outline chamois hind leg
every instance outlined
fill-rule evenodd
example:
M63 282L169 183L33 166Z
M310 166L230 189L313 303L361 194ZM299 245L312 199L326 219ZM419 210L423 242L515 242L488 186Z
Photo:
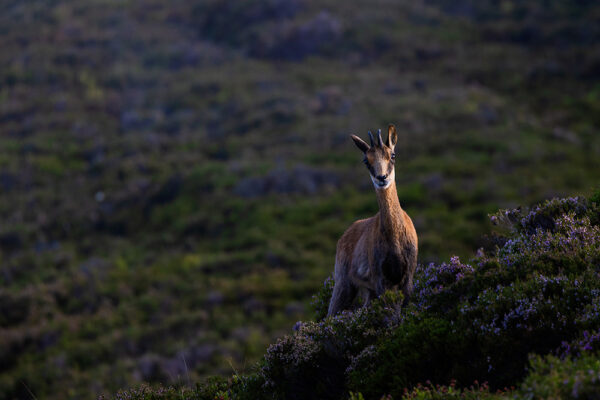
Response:
M375 291L372 290L365 287L362 291L363 301L364 299L363 307L365 307L369 305L371 301L377 298L378 297Z
M402 304L404 306L406 306L413 291L414 286L412 276L408 278L407 278L403 284L402 283L401 290L402 291L404 298Z
M334 315L343 310L350 308L354 299L356 295L357 290L352 284L349 280L336 280L333 291L328 311L328 316Z

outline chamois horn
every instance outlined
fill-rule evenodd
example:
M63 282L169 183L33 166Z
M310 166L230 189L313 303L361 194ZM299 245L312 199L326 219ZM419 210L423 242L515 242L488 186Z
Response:
M368 133L370 140L370 144L372 148L374 145L374 138L370 130Z

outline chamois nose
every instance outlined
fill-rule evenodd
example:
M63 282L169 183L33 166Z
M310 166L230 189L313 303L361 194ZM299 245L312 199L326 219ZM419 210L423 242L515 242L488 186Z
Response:
M378 175L376 178L380 181L384 182L388 176L387 174L385 175Z

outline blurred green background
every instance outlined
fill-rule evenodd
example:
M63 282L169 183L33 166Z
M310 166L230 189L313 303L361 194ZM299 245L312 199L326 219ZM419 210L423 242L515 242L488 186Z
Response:
M142 382L189 385L211 375L247 371L275 338L290 330L296 320L310 318L310 299L333 269L336 241L353 220L374 215L378 205L361 154L347 137L395 124L399 130L396 170L399 198L419 231L420 263L447 259L454 253L468 259L478 247L490 245L487 214L501 208L524 206L555 196L588 195L600 179L600 7L596 1L392 0L317 1L313 0L158 1L90 0L0 1L0 399L90 399Z

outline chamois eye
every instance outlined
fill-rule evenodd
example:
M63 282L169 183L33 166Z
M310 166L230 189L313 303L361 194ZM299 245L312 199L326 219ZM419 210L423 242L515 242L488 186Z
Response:
M392 153L391 156L391 160L395 160L395 153Z
M363 162L367 167L369 164L368 159L366 158L365 159L364 157Z

